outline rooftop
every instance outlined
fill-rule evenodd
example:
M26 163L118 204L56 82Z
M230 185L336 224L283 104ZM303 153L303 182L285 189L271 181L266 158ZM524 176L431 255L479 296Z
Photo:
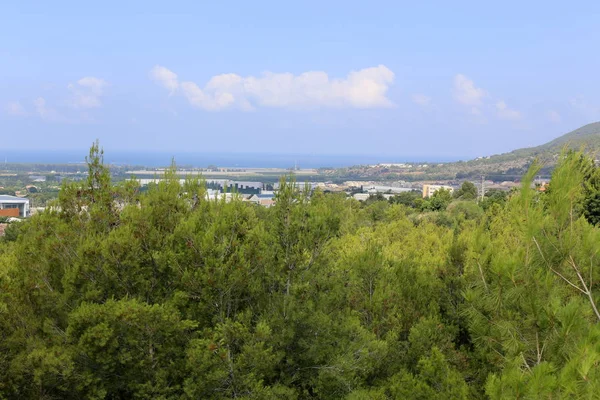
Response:
M30 201L26 198L22 198L14 196L6 195L0 195L0 202L8 202L23 203L27 203Z

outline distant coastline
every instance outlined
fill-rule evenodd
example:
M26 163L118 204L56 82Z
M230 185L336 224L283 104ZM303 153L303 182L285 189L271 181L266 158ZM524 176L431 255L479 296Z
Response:
M177 165L203 168L212 165L224 168L314 168L332 167L336 168L347 167L355 165L365 165L385 163L412 162L447 162L458 161L462 157L423 157L376 155L331 155L317 154L313 155L301 154L237 153L202 153L168 152L118 151L107 149L105 153L105 163L120 165L136 165L152 167L168 166L173 158ZM84 163L87 150L49 151L19 150L0 150L0 162L17 163L58 164Z

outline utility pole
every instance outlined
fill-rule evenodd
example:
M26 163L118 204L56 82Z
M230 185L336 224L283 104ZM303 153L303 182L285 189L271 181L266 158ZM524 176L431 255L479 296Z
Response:
M482 175L481 178L481 201L485 200L484 199L485 190L484 187L484 175Z

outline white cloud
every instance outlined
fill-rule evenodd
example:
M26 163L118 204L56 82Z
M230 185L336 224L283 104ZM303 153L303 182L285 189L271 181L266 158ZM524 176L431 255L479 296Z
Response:
M36 111L41 118L44 119L49 115L49 111L46 107L46 100L42 97L37 97L39 98L35 99L33 103L36 110Z
M90 88L91 92L99 96L103 94L104 87L108 85L104 80L94 77L85 77L76 82L83 87Z
M176 91L179 86L178 77L175 73L164 67L156 65L150 72L149 77L167 89L172 93Z
M21 102L9 102L6 106L6 111L9 115L14 116L25 116L28 114L27 113L25 109L20 103Z
M75 108L82 108L84 109L100 107L102 104L100 99L104 93L104 88L109 84L101 79L94 77L84 77L77 81L76 84L69 84L68 89L72 92L72 96L70 104Z
M548 120L554 123L560 123L562 120L561 116L558 112L554 110L550 110L547 114Z
M47 106L46 100L42 97L37 97L33 102L34 107L36 112L42 120L53 122L68 122L66 118L61 115L54 109Z
M95 77L87 76L67 85L67 91L63 89L57 99L58 108L50 106L46 98L39 96L32 101L33 108L30 112L18 102L9 102L6 107L6 112L11 115L20 116L37 116L44 121L58 123L89 123L94 122L93 118L86 109L96 108L102 106L101 99L105 92L105 88L110 85L104 80ZM77 109L77 111L69 110L66 106Z
M394 104L385 96L394 79L394 73L385 66L379 66L350 72L344 79L331 78L323 71L312 71L299 74L266 72L260 77L249 76L243 77L236 74L224 74L213 76L203 88L193 82L179 80L177 74L162 66L155 66L150 72L150 77L160 85L169 90L171 94L179 93L185 97L192 106L206 110L215 111L230 108L238 108L244 110L250 110L256 107L291 108L335 107L366 108L390 107Z
M416 104L424 107L430 105L431 101L431 98L423 94L414 94L412 97L412 101Z
M482 89L475 86L474 82L464 75L461 74L457 74L454 79L454 96L457 101L462 104L470 106L476 107L481 105L486 94L485 90Z
M516 110L512 109L509 108L504 101L501 100L496 103L496 109L498 117L502 119L509 120L518 120L522 118L522 116L520 112Z
M489 111L490 104L486 99L490 97L485 90L476 86L474 82L463 74L457 74L454 78L454 99L459 103L467 107L472 115L478 118L485 118L484 111ZM495 103L496 116L501 119L514 121L522 119L523 117L520 111L508 107L504 100L498 99Z

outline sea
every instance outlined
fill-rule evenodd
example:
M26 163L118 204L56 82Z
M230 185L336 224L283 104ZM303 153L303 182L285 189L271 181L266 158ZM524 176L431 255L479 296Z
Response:
M249 153L210 153L119 151L105 151L104 163L119 165L157 167L168 166L173 159L178 166L204 168L212 164L219 167L252 168L290 168L294 167L303 169L329 167L337 168L358 165L370 165L382 163L435 163L456 161L461 158L454 158L431 156L426 157L352 154L342 155L312 154ZM43 151L21 150L0 150L0 162L15 163L64 164L85 162L86 151Z

